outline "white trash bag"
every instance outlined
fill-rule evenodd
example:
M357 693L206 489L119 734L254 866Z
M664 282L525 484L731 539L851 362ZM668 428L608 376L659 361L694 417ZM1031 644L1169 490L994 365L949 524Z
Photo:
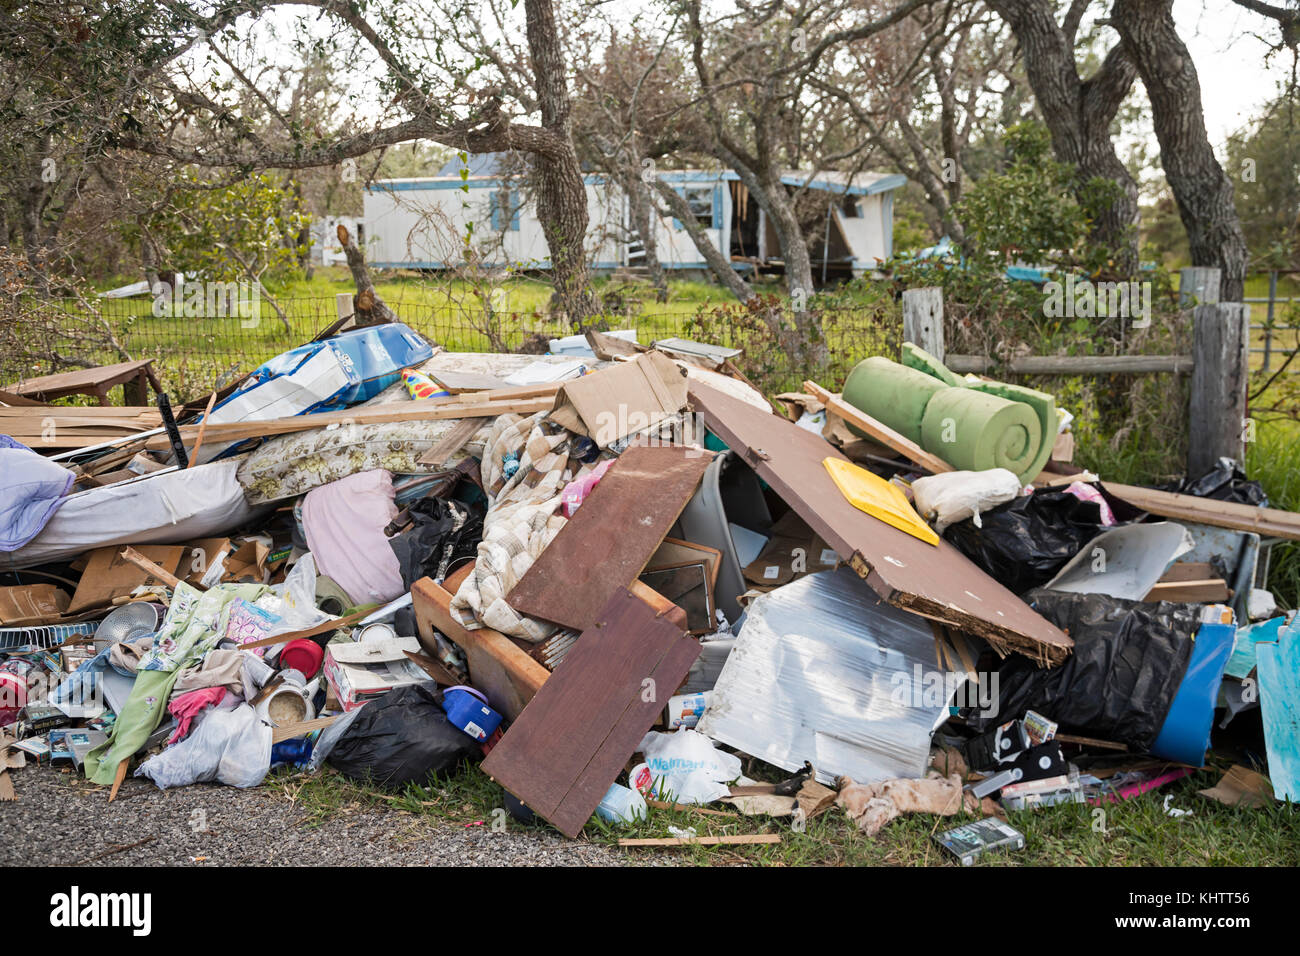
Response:
M691 729L683 728L674 733L648 732L638 748L643 754L653 781L651 795L684 804L700 804L712 802L728 795L730 791L729 783L741 775L740 757L717 749L709 738Z
M214 781L241 788L251 788L260 784L270 769L272 730L258 718L254 710L245 703L230 710L210 710L200 718L189 736L144 762L136 771L136 775L149 777L161 789Z

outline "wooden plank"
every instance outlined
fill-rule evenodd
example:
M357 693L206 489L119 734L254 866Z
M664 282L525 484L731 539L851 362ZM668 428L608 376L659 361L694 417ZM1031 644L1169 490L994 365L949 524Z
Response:
M738 815L734 812L709 809L689 804L673 803L650 798L646 798L646 802L649 807L671 811L683 811L695 813L700 815L713 816L736 819Z
M194 468L198 461L197 457L203 443L209 418L217 398L217 392L213 391L206 405L195 442L190 454L190 460L187 467Z
M143 370L148 369L152 361L147 359L82 369L27 379L8 387L8 391L21 396L49 400L73 394L100 394L108 389L134 378Z
M822 462L828 457L844 460L844 456L822 438L777 415L766 413L703 385L691 383L691 399L709 429L766 481L886 602L954 626L1043 662L1060 663L1072 649L1072 640L945 541L934 547L857 509L839 492Z
M426 576L415 582L411 590L419 638L426 649L435 647L432 631L437 630L465 651L472 683L487 696L492 707L513 721L550 677L550 672L504 635L490 628L467 629L450 614L450 604L453 594Z
M440 440L418 459L418 463L435 467L442 467L452 455L459 451L488 420L488 418L477 417L462 419Z
M835 414L878 441L935 474L957 470L941 458L925 450L912 441L866 413L845 402L841 397L830 392L814 382L804 381L804 390L822 402L829 414Z
M516 611L579 630L590 628L597 613L619 588L627 587L638 577L692 496L712 458L712 453L689 447L636 445L627 449L611 467L578 510L507 596L507 603Z
M1194 603L1224 602L1230 599L1231 593L1225 581L1219 577L1210 579L1160 582L1153 586L1143 599L1145 602L1168 601Z
M1242 531L1255 532L1263 536L1300 540L1300 513L1255 506L1102 481L1103 490L1114 497L1151 514Z
M627 587L631 592L651 607L660 615L665 617L683 630L687 629L687 616L685 610L668 599L640 580L635 580Z
M128 546L122 549L120 553L123 559L133 564L153 577L163 582L172 588L176 588L182 583L180 579L133 548ZM200 591L208 590L199 584L194 585Z
M542 395L537 397L501 401L485 400L477 402L425 400L418 402L402 402L314 414L247 422L213 423L206 431L207 441L235 441L297 432L341 424L366 424L414 421L444 420L472 417L495 417L506 413L527 414L550 410L554 402L553 396ZM197 436L198 426L180 427L181 439L192 439ZM171 446L165 436L159 436L148 443L148 448L166 448Z
M0 407L0 433L8 435L36 450L79 448L105 441L123 439L158 428L161 424L161 417L157 409L150 407L129 408L117 407L39 406Z
M570 838L577 835L682 680L701 650L697 642L626 588L620 588L599 611L592 626L583 633L560 666L483 762L482 770Z
M328 728L340 715L333 715L306 721L272 728L272 744L302 736L313 731Z
M247 650L287 643L294 640L313 637L354 624L373 613L373 608L353 612L346 616L332 619L310 627L265 638L240 645L240 650Z
M450 370L439 371L426 373L432 378L448 390L454 393L471 392L510 387L501 378L492 375L470 372L465 372Z
M1176 562L1167 569L1160 579L1160 583L1179 581L1194 581L1211 579L1217 577L1212 564L1208 562Z
M1195 359L1189 355L1018 356L999 362L987 356L953 354L947 356L945 363L950 370L959 374L971 373L984 374L993 371L1009 374L1028 375L1080 375L1164 373L1191 374Z
M689 839L684 836L656 836L656 838L626 838L619 840L620 847L736 847L740 845L781 843L781 834L737 834L733 836L695 836Z
M45 403L22 396L0 389L0 405L4 405L22 407L44 407Z

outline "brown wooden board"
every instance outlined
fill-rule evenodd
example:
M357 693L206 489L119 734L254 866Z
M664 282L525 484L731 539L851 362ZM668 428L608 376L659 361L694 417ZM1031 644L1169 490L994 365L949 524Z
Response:
M456 425L433 446L426 451L418 460L419 464L441 467L458 451L459 451L489 419L483 418L466 418L458 421Z
M1300 513L1194 496L1108 482L1102 482L1102 491L1148 513L1175 519L1195 522L1242 531L1255 532L1265 537L1278 537L1290 540L1300 540Z
M481 769L567 836L576 837L677 688L700 653L700 645L676 624L624 588L618 588L558 667L484 761Z
M886 602L970 632L1043 662L1059 663L1071 652L1072 640L942 539L937 548L853 507L838 490L822 460L845 457L822 438L775 414L766 413L701 384L690 383L691 400L709 428L783 498Z
M434 398L409 402L396 402L335 411L254 421L212 423L205 432L208 441L232 441L266 437L327 427L338 424L359 425L383 423L489 417L510 413L526 415L549 409L555 400L552 395L508 400L493 400L493 392L472 393L475 401L462 400L462 396L445 399ZM179 428L183 440L192 442L198 433L198 426L188 425ZM165 448L170 446L166 435L149 440L148 448Z
M155 390L161 390L151 368L152 359L130 361L106 366L93 367L27 379L8 387L8 391L21 396L49 401L70 395L83 394L99 397L101 405L106 404L107 394L112 387L126 383L133 379L143 379L154 385ZM137 389L140 401L148 399L142 389Z
M713 455L696 448L669 445L649 446L631 446L620 456L569 521L507 596L507 603L517 611L579 630L590 628L597 613L619 588L628 586L640 574L692 496Z

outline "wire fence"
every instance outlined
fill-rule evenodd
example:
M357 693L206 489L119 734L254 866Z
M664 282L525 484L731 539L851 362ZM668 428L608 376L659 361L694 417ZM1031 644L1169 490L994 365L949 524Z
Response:
M311 340L339 318L336 295L269 300L254 298L250 310L210 308L177 302L173 313L157 309L152 297L83 300L47 299L32 304L20 332L0 347L0 387L82 365L109 364L129 359L152 359L157 376L174 398L194 398L233 380L284 351ZM744 350L736 365L767 393L798 389L808 372L780 348L770 327L738 305L681 304L676 311L649 311L647 303L636 302L600 317L605 329L635 329L642 344L676 336ZM564 318L536 310L491 309L472 297L416 297L404 300L400 295L388 301L401 320L431 341L453 351L546 351L551 339L572 335L575 331ZM864 305L824 309L819 315L831 367L820 370L825 377L839 379L859 360L870 355L896 355L902 338L901 310L885 296ZM1266 298L1252 298L1254 368L1269 370L1296 348L1295 326L1286 321L1297 313L1293 301L1278 295L1275 275Z
M152 299L44 300L39 305L40 321L29 322L22 331L23 349L0 352L0 387L70 368L68 358L87 365L116 363L128 359L152 359L159 379L174 397L193 398L232 381L282 352L311 340L339 318L335 296L277 299L278 310L263 300L244 315L204 312L155 315ZM632 309L599 317L605 329L635 329L642 344L673 337L691 338L745 351L737 361L743 372L768 392L797 388L807 372L779 348L770 329L740 307L697 306L674 312L643 312ZM432 342L453 351L478 352L510 351L545 352L551 340L574 334L574 328L562 317L541 312L467 307L463 302L388 301L401 320ZM901 317L895 308L875 306L828 310L820 314L826 345L835 365L847 365L868 355L896 353L901 337Z
M1278 361L1286 362L1290 353L1295 351L1300 340L1300 326L1287 320L1300 318L1300 297L1278 296L1279 271L1268 272L1268 292L1266 296L1244 297L1243 301L1251 306L1251 320L1252 339L1250 350L1252 354L1261 356L1260 367L1263 372L1271 371L1274 364ZM1291 374L1300 373L1300 368L1293 365L1286 369ZM1295 273L1280 273L1291 276Z

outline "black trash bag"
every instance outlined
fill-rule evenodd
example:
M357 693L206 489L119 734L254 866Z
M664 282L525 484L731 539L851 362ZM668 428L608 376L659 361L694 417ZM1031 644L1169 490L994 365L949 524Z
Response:
M1073 651L1060 666L1045 669L1022 655L1010 655L996 671L995 715L972 710L967 725L977 732L1022 716L1029 709L1059 723L1063 731L1125 743L1135 752L1146 752L1158 735L1185 674L1199 622L1200 606L1169 602L1145 603L1100 595L1038 589L1025 596L1029 604L1044 617L1067 632L1074 641Z
M1013 592L1020 594L1046 583L1095 536L1104 530L1098 503L1084 501L1065 491L1037 491L1031 495L1018 497L981 515L981 528L970 517L947 528L943 536L982 569Z
M1163 487L1163 490L1230 502L1262 507L1268 507L1268 498L1259 481L1248 480L1240 465L1231 458L1222 457L1211 470L1193 480L1185 478Z
M416 580L426 576L441 580L466 561L474 559L483 533L483 516L481 512L454 500L435 497L426 497L410 504L407 509L414 526L390 539L389 543L398 560L405 586L408 590Z
M462 760L481 756L481 747L474 739L449 722L439 700L441 696L425 685L414 685L394 689L364 706L334 746L327 759L330 765L349 778L398 788L410 782L423 782L430 774L454 769Z

